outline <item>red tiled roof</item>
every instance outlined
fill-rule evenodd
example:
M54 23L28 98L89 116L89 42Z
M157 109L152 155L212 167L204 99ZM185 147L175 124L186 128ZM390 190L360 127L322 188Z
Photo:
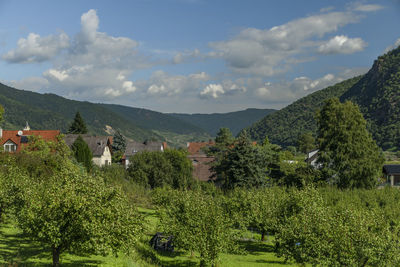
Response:
M56 141L57 137L60 133L60 131L58 130L31 130L27 131L22 131L22 136L39 136L46 141ZM2 136L0 140L0 145L4 145L8 140L10 140L17 145L17 152L20 151L21 147L21 136L19 135L17 130L10 131L8 130L3 130L2 132Z
M187 149L189 154L192 155L201 153L201 149L208 146L214 146L215 144L215 142L211 141L207 142L192 142L188 143Z

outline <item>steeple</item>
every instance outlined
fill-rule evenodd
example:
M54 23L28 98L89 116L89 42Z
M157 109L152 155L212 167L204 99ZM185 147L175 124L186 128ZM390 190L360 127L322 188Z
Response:
M22 130L26 131L29 131L30 129L30 127L27 121L26 120L26 125L24 129Z

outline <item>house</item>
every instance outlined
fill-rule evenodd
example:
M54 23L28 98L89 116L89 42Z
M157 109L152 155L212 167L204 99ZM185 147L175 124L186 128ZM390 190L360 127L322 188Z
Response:
M88 146L92 153L93 158L92 159L93 164L102 167L102 166L111 165L112 160L111 156L112 150L112 136L93 136L85 134L80 135L88 145ZM70 148L80 134L65 134L65 141Z
M128 168L130 163L130 157L131 157L140 152L147 151L158 151L163 152L167 147L167 143L165 142L149 141L142 142L138 142L132 141L133 142L128 142L126 146L125 152L122 158L122 164L126 167L124 168Z
M391 185L392 186L400 186L400 165L398 164L393 164L391 165L384 165L383 170L383 172L387 180L387 183Z
M211 168L211 164L215 158L207 155L204 151L205 148L210 147L216 144L211 140L208 142L193 142L187 143L188 157L192 162L193 168L193 177L201 181L209 181L213 175Z
M0 142L3 147L4 151L9 152L19 152L22 147L26 146L29 142L29 136L36 136L40 137L46 141L57 141L57 137L61 132L58 130L31 130L27 127L22 130L4 130L0 128Z
M319 149L315 149L313 150L308 152L307 155L306 160L304 161L310 165L315 168L321 168L322 165L319 163L317 163L319 151Z

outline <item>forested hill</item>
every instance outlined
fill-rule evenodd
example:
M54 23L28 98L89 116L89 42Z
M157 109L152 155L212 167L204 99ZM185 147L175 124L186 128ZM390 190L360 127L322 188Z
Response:
M225 113L201 114L181 114L175 113L169 114L175 117L197 126L205 130L212 136L216 136L216 135L220 128L224 127L230 129L233 135L237 135L242 129L247 127L266 116L266 115L274 112L277 110L271 109L260 109L250 108L245 110L233 112Z
M106 126L111 126L114 130L119 129L124 136L140 141L151 138L158 140L165 140L174 145L181 145L187 141L196 140L207 140L210 136L203 130L195 126L171 116L161 113L148 110L115 105L97 104L71 100L52 94L41 94L28 91L15 89L0 83L0 103L5 109L3 124L4 129L12 130L23 129L27 120L32 129L60 129L63 133L67 130L78 110L80 112L86 123L91 134L95 134L102 135L106 134Z
M322 90L320 90L300 99L286 107L274 113L267 116L247 129L252 138L260 142L268 135L270 142L284 146L295 145L300 135L305 132L310 131L316 133L317 127L314 117L316 112L323 104L326 99L333 97L339 97L359 80L362 77L355 77Z
M267 135L271 142L285 146L296 145L299 136L306 131L310 131L316 134L317 125L314 117L315 113L327 98L335 97L339 97L341 101L350 100L358 104L368 122L368 127L377 143L384 149L388 149L394 147L400 147L400 46L398 48L387 53L376 60L369 72L364 75L353 78L316 92L300 99L288 106L270 115L268 115L260 121L252 125L248 130L253 139L261 141Z

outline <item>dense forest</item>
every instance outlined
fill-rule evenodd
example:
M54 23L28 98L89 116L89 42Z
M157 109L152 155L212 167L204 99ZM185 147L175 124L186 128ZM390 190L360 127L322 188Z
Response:
M399 116L400 106L399 102L400 96L400 47L381 56L377 59L370 70L364 75L350 79L314 93L296 101L292 104L275 113L268 115L260 121L251 126L248 130L252 137L257 140L262 140L266 135L272 142L285 146L296 145L299 136L305 132L310 131L316 135L316 126L315 113L326 99L333 97L339 97L341 101L350 100L359 105L364 117L367 121L369 129L379 146L386 150L400 146L400 123Z
M251 124L276 111L277 110L271 109L260 109L250 108L245 110L233 112L223 113L201 114L191 114L171 113L170 115L197 126L205 130L212 136L216 136L219 129L222 128L227 128L236 136L242 129L247 127L251 125Z

